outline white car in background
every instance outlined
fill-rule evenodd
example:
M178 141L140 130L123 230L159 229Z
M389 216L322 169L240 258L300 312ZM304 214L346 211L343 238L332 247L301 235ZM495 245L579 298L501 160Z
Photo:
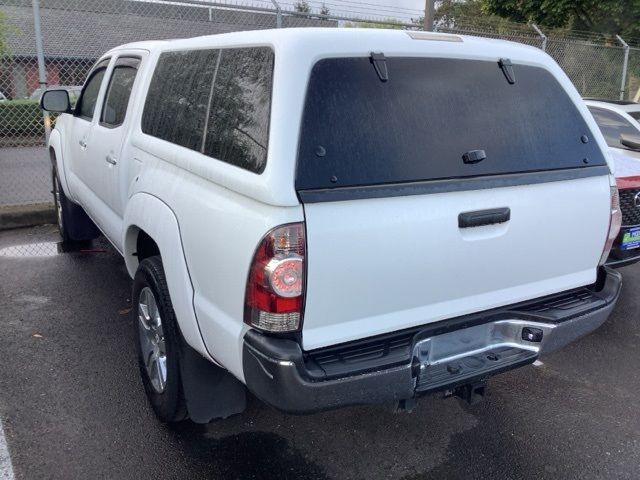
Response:
M616 267L625 266L640 261L640 123L635 119L640 118L640 104L634 102L609 100L597 100L585 99L585 103L596 121L610 149L611 157L615 166L615 175L618 188L622 215L622 226L619 234L615 241L606 265Z
M586 103L602 103L606 104L611 108L624 112L629 115L636 120L640 122L640 103L634 101L626 100L613 100L597 98L585 98Z
M601 99L585 99L585 103L595 119L602 132L609 147L615 149L621 154L634 158L640 159L640 104L629 101L603 100Z

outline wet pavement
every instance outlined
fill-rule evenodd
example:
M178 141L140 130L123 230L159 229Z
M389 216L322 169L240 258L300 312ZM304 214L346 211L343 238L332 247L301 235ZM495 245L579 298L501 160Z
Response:
M529 366L492 379L485 402L471 407L452 399L422 397L413 413L394 413L391 405L356 407L309 416L290 416L277 412L252 397L244 414L203 426L188 423L172 428L159 424L147 405L135 363L134 330L130 323L130 282L120 256L102 240L64 252L59 247L53 226L0 233L0 414L17 479L61 478L160 479L188 478L245 479L443 479L638 478L640 469L640 326L638 320L640 305L635 293L640 285L640 265L623 268L624 291L611 319L602 328L561 351L543 358L540 366Z
M41 203L47 203L51 201L51 165L47 149L43 146L32 147L0 147L0 187L0 207L12 205L21 205Z

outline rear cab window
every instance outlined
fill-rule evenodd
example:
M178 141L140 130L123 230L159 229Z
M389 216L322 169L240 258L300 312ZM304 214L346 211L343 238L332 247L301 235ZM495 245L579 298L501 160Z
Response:
M384 60L389 80L383 81L370 57L321 59L315 64L310 75L301 128L296 177L296 190L303 191L461 179L606 166L606 161L582 115L554 76L544 68L515 64L511 70L516 82L511 84L497 62L466 59L399 57L388 57ZM463 156L473 159L480 156L479 150L487 156L476 163L464 163Z

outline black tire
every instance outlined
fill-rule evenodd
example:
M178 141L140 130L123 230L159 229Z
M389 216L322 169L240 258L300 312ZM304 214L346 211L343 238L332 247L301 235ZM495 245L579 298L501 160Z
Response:
M143 260L140 264L134 278L132 298L132 316L134 321L135 339L139 368L146 394L155 413L160 420L169 423L179 422L188 418L180 371L180 354L181 336L172 305L160 256L154 256ZM143 326L144 320L140 320L141 293L147 294L150 289L160 315L166 366L164 389L160 392L151 377L147 365L148 356L143 352L146 335Z
M77 205L67 198L62 187L55 167L52 167L52 193L57 216L57 222L61 238L64 243L82 242L95 239L100 235L100 231L82 208L81 206Z
M58 229L63 242L69 242L73 241L68 234L69 230L69 202L62 188L55 168L52 168L52 191L57 218Z

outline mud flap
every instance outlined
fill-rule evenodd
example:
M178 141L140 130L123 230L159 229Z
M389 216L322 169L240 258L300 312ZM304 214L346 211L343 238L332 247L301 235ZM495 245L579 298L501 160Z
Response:
M182 345L180 363L184 395L189 417L193 422L202 424L207 423L215 419L223 419L242 412L246 409L246 387L229 372L217 366L205 358L181 340Z
M65 226L69 238L74 241L83 241L92 240L100 236L101 232L100 231L86 213L82 207L72 202L65 198L63 204L64 213L70 221Z

